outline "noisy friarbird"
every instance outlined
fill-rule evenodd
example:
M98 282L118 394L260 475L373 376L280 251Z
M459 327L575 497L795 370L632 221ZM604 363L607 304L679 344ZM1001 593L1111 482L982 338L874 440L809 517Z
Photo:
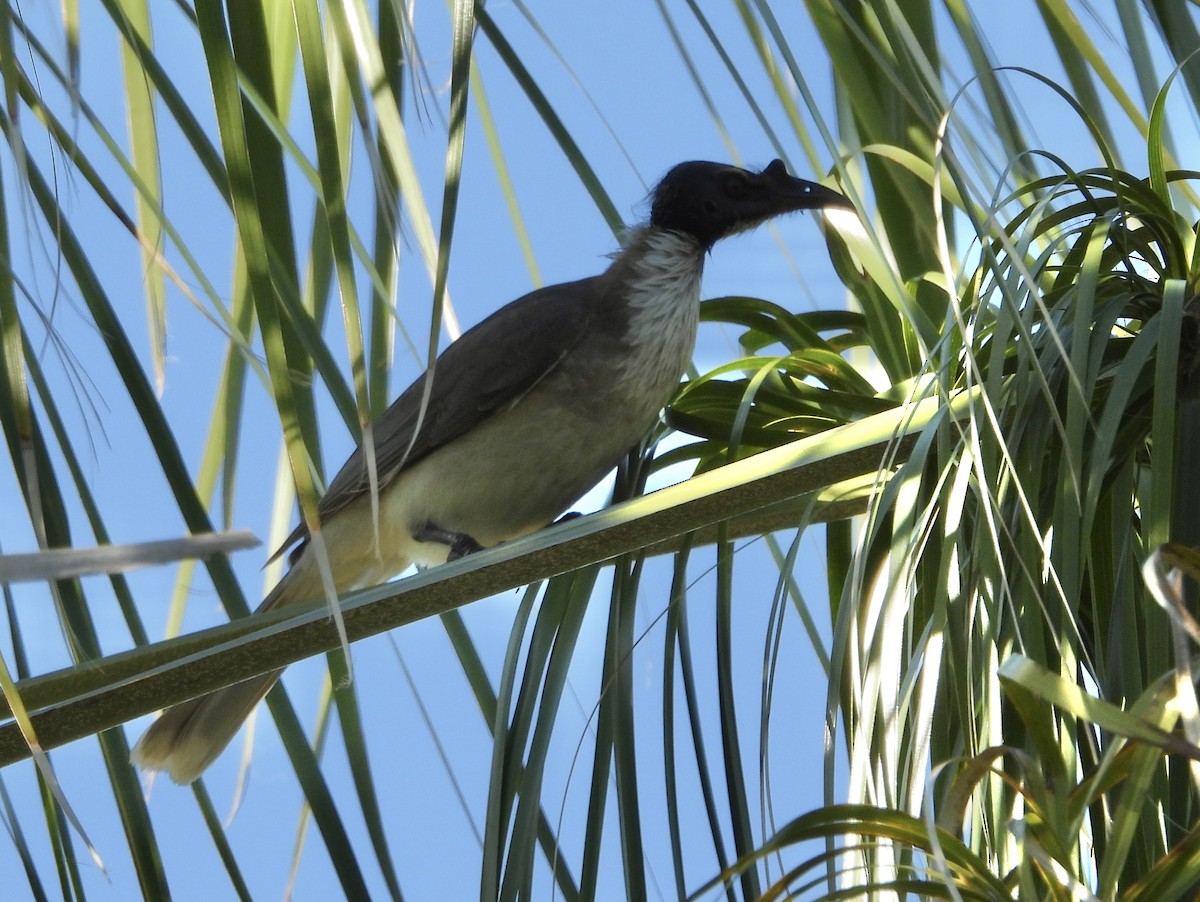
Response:
M335 477L318 506L333 581L339 593L384 581L412 565L431 565L544 528L609 472L650 429L677 388L692 355L697 329L700 281L705 257L717 241L790 211L851 205L839 192L790 176L778 159L758 173L711 162L686 162L672 168L654 189L649 223L635 230L605 272L594 277L539 289L505 306L453 342L425 375L412 384L374 424L373 437L378 485L378 520L374 514L366 458L360 445ZM142 768L167 771L176 783L191 783L215 759L280 675L277 670L167 709L135 746L131 758ZM318 562L302 524L283 547L299 542L290 569L261 605L260 610L324 597Z

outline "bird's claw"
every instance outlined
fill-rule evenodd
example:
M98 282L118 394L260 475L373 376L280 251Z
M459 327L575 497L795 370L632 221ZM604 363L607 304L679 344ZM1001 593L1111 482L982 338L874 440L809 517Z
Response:
M458 534L450 546L450 551L447 558L448 562L458 560L468 555L483 550L483 547L471 536L464 534Z
M427 524L422 530L414 535L415 540L423 542L433 542L449 546L447 562L458 560L470 554L483 550L483 546L470 535L443 529L432 524Z

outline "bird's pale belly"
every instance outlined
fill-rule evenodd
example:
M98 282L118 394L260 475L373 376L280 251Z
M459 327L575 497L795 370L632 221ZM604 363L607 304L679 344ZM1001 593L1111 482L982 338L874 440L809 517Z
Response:
M536 389L514 407L496 415L416 464L386 489L381 498L381 524L405 528L410 535L430 526L470 536L486 548L547 526L618 464L626 452L647 432L665 400L662 391L637 403L589 403L581 398L577 406L563 407L561 398L547 404ZM415 563L432 564L445 561L448 548L437 543L417 543L408 550ZM394 537L405 545L406 535Z

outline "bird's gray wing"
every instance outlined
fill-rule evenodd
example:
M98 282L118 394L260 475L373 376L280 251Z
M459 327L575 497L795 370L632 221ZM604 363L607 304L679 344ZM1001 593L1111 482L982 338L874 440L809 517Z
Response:
M590 302L595 279L540 288L503 307L456 340L440 355L434 368L429 400L422 417L421 411L426 379L424 374L408 387L373 424L376 469L380 490L416 462L466 432L496 412L512 405L556 367L588 331L593 306ZM361 443L329 484L319 504L318 513L324 520L371 490ZM272 556L272 560L309 534L303 521Z

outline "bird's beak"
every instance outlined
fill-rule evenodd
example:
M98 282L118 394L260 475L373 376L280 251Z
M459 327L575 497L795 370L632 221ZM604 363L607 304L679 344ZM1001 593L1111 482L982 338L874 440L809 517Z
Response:
M758 176L769 188L768 194L776 208L774 213L780 213L811 209L836 208L853 210L854 206L845 196L838 192L817 183L796 178L788 174L785 166L781 160L775 160L762 171Z

